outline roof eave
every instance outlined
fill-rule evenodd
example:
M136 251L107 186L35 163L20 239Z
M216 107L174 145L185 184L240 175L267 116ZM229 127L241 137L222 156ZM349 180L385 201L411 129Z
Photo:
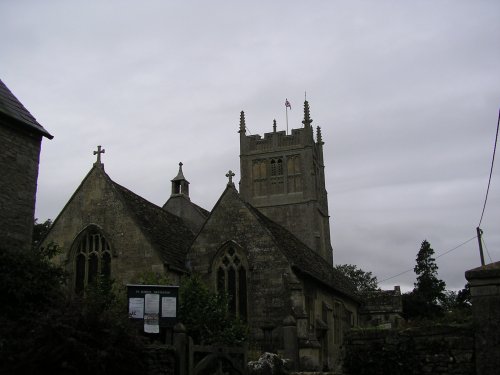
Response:
M32 131L41 135L49 139L53 139L54 137L39 124L37 125L32 124L28 122L22 121L4 112L0 112L0 115L9 120L5 123L15 130L19 130L18 124L19 125L25 127ZM8 123L11 122L12 124Z

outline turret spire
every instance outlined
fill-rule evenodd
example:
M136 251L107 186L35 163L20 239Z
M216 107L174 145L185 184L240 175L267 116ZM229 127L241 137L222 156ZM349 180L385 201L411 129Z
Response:
M244 111L241 111L240 114L240 120L239 133L241 134L245 134L246 130L245 117Z
M276 133L277 128L276 119L274 119L273 122L273 132Z
M321 126L320 128L318 125L317 130L317 142L319 145L323 145L325 143L322 140Z
M302 122L304 125L304 127L310 127L313 121L310 117L310 113L309 104L307 100L305 100L304 103L304 119Z

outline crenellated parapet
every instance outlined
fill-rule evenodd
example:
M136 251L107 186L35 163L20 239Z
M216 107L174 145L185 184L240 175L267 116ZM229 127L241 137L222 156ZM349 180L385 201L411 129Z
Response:
M259 151L263 151L275 149L288 148L292 146L300 146L298 147L310 146L314 144L314 140L306 133L309 133L308 129L301 128L303 129L292 129L291 134L288 134L284 131L278 131L264 134L264 138L260 135L247 135L246 137L245 152Z

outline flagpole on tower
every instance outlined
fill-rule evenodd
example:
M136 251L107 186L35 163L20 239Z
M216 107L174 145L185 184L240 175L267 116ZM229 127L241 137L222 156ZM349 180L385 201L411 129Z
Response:
M288 107L286 107L286 135L288 135Z
M286 135L288 135L288 109L289 107L291 111L291 105L287 98L286 98L285 102L286 118Z

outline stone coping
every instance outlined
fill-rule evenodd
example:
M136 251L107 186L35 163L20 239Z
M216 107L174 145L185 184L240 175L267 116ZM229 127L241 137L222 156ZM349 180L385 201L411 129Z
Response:
M469 270L465 272L465 276L468 281L470 281L473 279L481 279L496 278L500 278L500 261L498 262L492 263Z

